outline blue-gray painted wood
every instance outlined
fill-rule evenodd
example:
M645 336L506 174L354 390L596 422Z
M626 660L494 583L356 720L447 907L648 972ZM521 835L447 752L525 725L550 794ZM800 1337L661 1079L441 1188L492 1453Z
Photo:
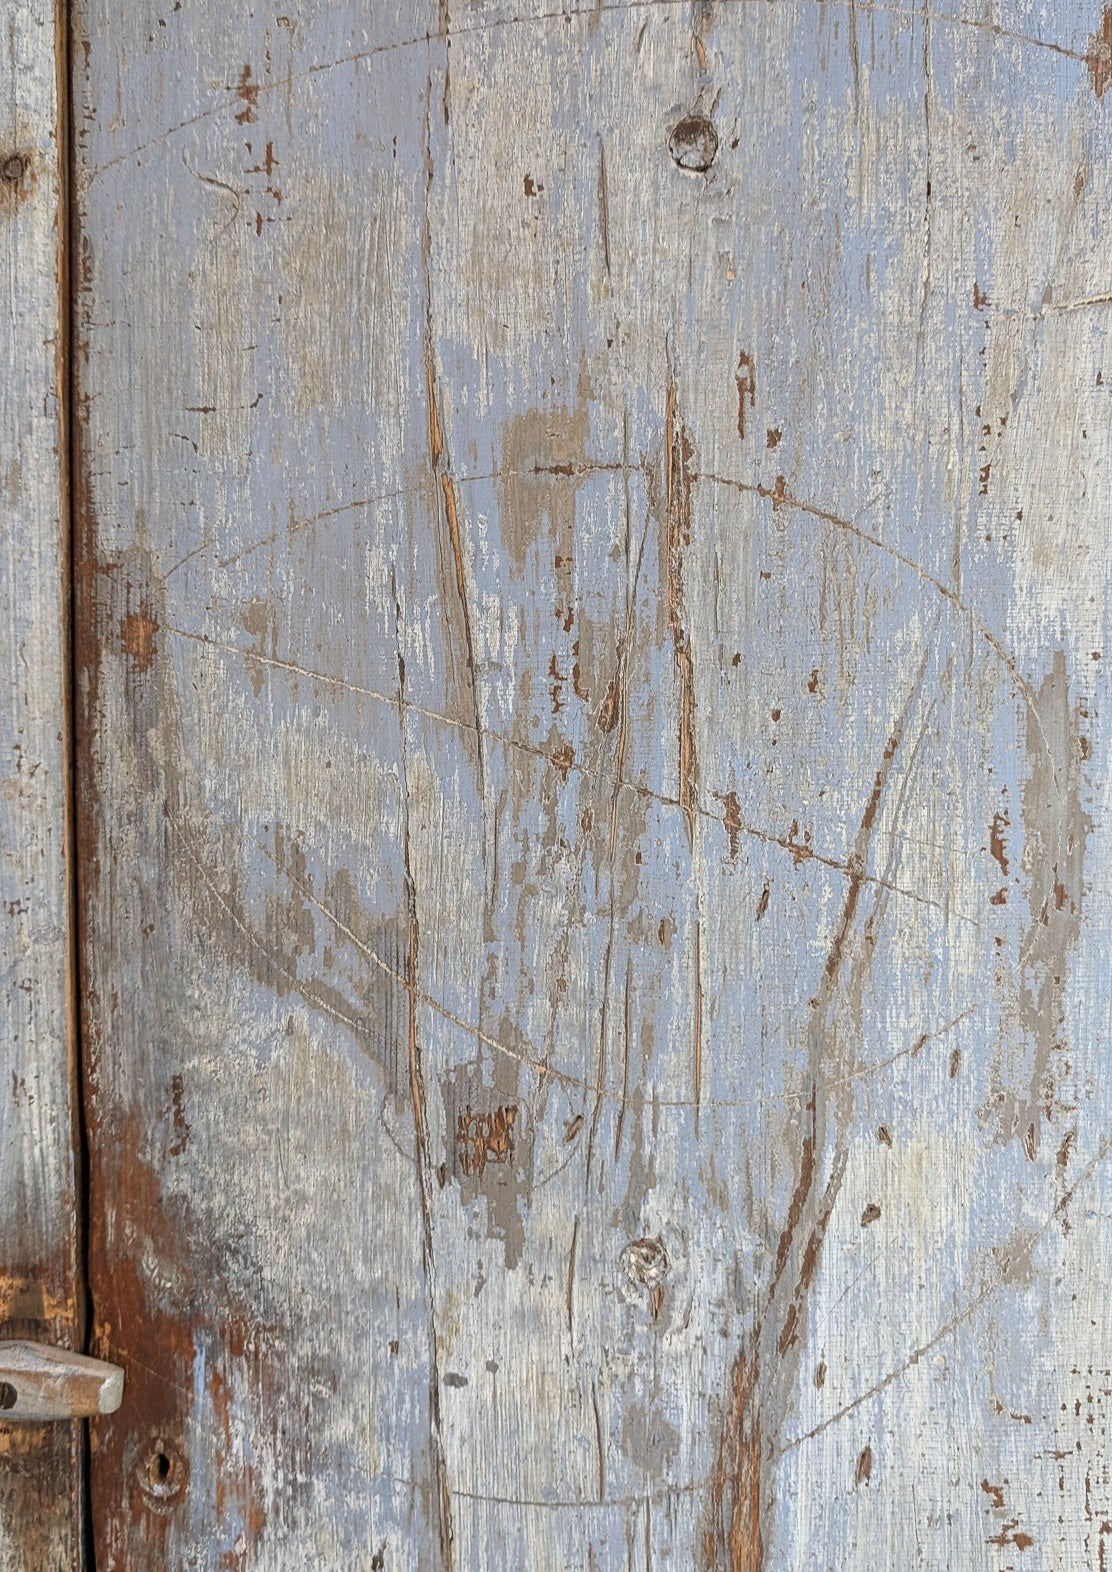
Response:
M79 376L84 437L83 794L97 1351L130 1371L120 1414L98 1426L92 1478L99 1568L680 1569L1098 1567L1108 1539L1106 1272L1110 1141L1105 671L1111 276L1106 243L1112 27L1094 6L965 2L949 13L857 3L292 5L284 10L79 0Z

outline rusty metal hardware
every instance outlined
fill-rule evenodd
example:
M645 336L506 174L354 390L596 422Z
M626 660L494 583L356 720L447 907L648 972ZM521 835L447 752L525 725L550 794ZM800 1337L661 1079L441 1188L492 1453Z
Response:
M111 1413L120 1407L125 1373L119 1366L60 1348L25 1340L0 1341L0 1422L65 1420Z

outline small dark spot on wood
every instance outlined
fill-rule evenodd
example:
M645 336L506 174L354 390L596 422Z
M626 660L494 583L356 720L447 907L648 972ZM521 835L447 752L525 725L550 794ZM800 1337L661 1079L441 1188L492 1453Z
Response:
M735 378L738 402L737 426L739 438L744 442L746 434L746 408L755 408L756 384L755 359L751 353L743 351L740 355Z
M996 1545L1002 1548L1011 1545L1022 1552L1034 1545L1036 1541L1032 1536L1022 1531L1017 1530L1016 1521L1005 1524L999 1534L989 1537L987 1543Z
M670 153L677 166L688 171L704 173L710 168L718 152L718 135L709 119L702 115L692 114L681 119L672 130L668 144Z
M759 898L756 913L756 921L760 922L766 914L768 909L770 898L770 882L766 880Z
M571 743L564 743L552 752L550 756L561 778L562 782L566 784L569 772L575 763L575 754Z
M858 1456L855 1472L855 1485L867 1484L871 1477L873 1462L873 1456L870 1444L866 1445Z
M599 711L597 721L598 728L606 733L610 732L616 724L619 717L620 701L618 685L615 681L611 681Z
M886 1125L882 1124L877 1127L876 1135L879 1142L889 1148L892 1148L892 1136L889 1128Z
M8 1382L0 1382L0 1410L9 1410L15 1406L17 1399L17 1391L14 1385Z
M2 166L2 175L4 180L10 184L16 184L24 178L27 168L27 161L24 155L17 153L11 153L4 158Z
M720 799L724 806L724 825L727 835L729 851L730 862L736 861L740 847L741 817L739 800L735 791L731 791L722 794Z
M766 428L766 448L770 450L778 446L782 438L782 430L779 428Z
M770 711L771 718L774 723L780 720L782 712L780 708L775 708Z
M244 104L244 109L235 115L236 123L241 125L255 123L257 119L257 108L261 84L252 81L252 67L245 63L235 90L237 99Z
M825 1383L827 1372L827 1367L825 1362L820 1361L815 1369L813 1379L815 1387L821 1389Z
M577 1113L568 1122L565 1128L564 1135L564 1143L569 1144L573 1141L583 1127L585 1121L583 1113Z
M1003 1509L1005 1504L1003 1485L992 1484L986 1479L982 1479L981 1484L981 1491L991 1497L993 1506L999 1509Z
M536 182L530 174L526 174L523 181L524 189L524 194L528 197L533 197L543 192L544 188L543 184Z
M949 1074L951 1079L955 1079L960 1071L961 1054L960 1050L955 1048L951 1052L949 1062Z
M184 1114L184 1083L181 1074L175 1074L171 1081L172 1115L174 1138L169 1148L169 1155L174 1157L182 1155L186 1149L191 1135L191 1127Z
M866 1227L878 1220L882 1216L880 1206L875 1203L871 1202L865 1207L861 1216L861 1226Z
M391 1357L397 1357L399 1350L399 1340L395 1339L390 1340L388 1347Z
M1010 818L1006 812L998 812L994 815L990 829L990 852L1000 867L1002 874L1006 877L1009 872L1009 862L1006 851L1006 843L1004 832L1010 825Z
M459 1373L450 1371L445 1373L443 1379L446 1386L457 1389L466 1387L469 1383L469 1379L465 1376Z

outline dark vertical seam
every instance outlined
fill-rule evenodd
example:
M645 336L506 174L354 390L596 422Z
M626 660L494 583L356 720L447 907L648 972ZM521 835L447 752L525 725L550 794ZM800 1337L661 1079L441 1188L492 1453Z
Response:
M61 349L61 374L59 378L62 566L64 702L65 728L67 900L67 951L71 1118L74 1183L74 1342L79 1351L88 1351L94 1323L89 1267L90 1168L84 1054L81 936L81 871L78 858L81 769L77 666L79 599L77 586L79 541L76 502L83 453L77 419L77 374L75 288L77 269L75 253L79 228L76 195L76 120L73 62L76 0L55 0L59 224L58 330ZM76 1421L74 1440L76 1475L76 1525L79 1566L86 1572L95 1572L95 1563L88 1421Z

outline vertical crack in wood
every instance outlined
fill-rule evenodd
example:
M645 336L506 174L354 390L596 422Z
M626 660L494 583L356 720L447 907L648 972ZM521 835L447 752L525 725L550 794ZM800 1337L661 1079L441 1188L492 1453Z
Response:
M695 725L694 663L685 602L685 558L692 539L692 502L694 446L678 410L675 368L669 354L665 414L665 503L668 539L667 566L667 598L669 625L673 636L673 650L679 681L678 798L687 822L689 844L693 846L698 784L698 762Z
M439 526L446 529L453 568L458 636L462 640L472 714L471 723L475 733L479 798L485 804L486 765L484 735L480 710L470 605L460 523L458 495L441 414L441 401L438 385L432 291L431 205L435 166L432 149L431 112L433 80L430 69L424 120L424 151L425 177L421 235L421 256L424 299L424 358L428 401L429 467L435 489L433 504ZM448 67L445 63L444 116L448 123ZM442 32L447 39L447 0L443 0ZM450 610L446 608L449 629L454 619Z
M439 1367L439 1343L436 1322L436 1284L432 1216L432 1168L418 1015L420 999L418 986L420 934L410 840L410 808L406 735L407 721L404 697L405 667L401 642L401 617L395 580L393 584L398 670L398 713L400 733L403 861L408 919L407 963L406 968L408 1063L415 1138L414 1153L422 1231L422 1262L427 1296L428 1331L430 1447L433 1467L434 1510L442 1572L453 1572L453 1532L452 1505L442 1438Z
M66 943L70 1121L74 1183L73 1252L74 1348L88 1353L95 1321L88 1257L91 1173L82 1009L80 809L81 725L78 689L81 554L90 544L78 500L88 500L83 441L77 417L77 373L78 333L74 291L79 274L74 257L80 233L76 176L77 118L75 80L77 0L55 0L56 130L58 145L58 203L56 389L58 399L60 515L58 523L62 543L63 655L61 668L67 691L60 697L63 737L67 936ZM73 1424L75 1547L82 1572L95 1572L95 1547L88 1422Z
M628 685L629 663L633 643L636 601L649 525L647 516L631 577L632 530L629 479L629 427L627 416L623 425L624 550L627 583L624 625L618 640L613 708L618 734L611 799L607 857L607 940L604 958L594 1102L586 1146L585 1185L589 1184L603 1100L606 1095L605 1062L616 916L614 883L616 872L620 797L624 783L623 770L628 737ZM629 981L627 976L625 999L625 1035L623 1047L623 1097L615 1133L615 1162L618 1155L628 1082L628 1021Z

